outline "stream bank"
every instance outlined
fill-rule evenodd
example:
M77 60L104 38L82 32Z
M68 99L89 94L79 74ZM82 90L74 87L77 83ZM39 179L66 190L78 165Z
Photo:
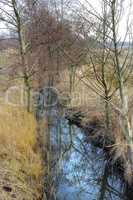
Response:
M43 130L45 131L45 138L43 138L45 142L44 147L44 158L47 165L45 168L46 173L45 174L44 181L45 193L47 197L47 200L88 200L86 199L95 200L132 200L133 192L132 185L129 185L127 181L125 181L124 176L124 171L122 166L122 162L114 162L111 156L111 147L115 142L108 137L105 138L105 129L103 124L100 118L93 120L86 119L85 115L82 111L75 109L68 109L65 107L61 106L59 102L57 104L50 106L44 106L45 104L38 104L41 106L38 108L37 117L42 119L45 126ZM47 100L47 97L53 101L53 97L49 98L49 95L45 94ZM45 99L44 97L43 102L44 103ZM92 119L92 115L90 118Z
M124 161L121 157L115 160L114 157L115 157L114 153L115 153L113 148L115 144L114 138L107 134L106 135L106 131L104 123L104 118L94 117L88 117L79 109L72 109L72 108L66 110L65 117L69 122L70 125L75 125L81 129L84 132L85 136L85 142L90 143L95 147L100 149L103 151L104 151L106 161L108 162L108 166L112 169L112 173L117 174L118 176L122 181L124 185L125 189L125 198L128 200L132 200L133 194L133 180L130 180L130 183L127 179L126 181L125 176ZM109 170L106 167L105 172Z

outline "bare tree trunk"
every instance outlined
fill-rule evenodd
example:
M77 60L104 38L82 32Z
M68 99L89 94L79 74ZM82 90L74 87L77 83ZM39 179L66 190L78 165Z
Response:
M120 120L121 120L121 124L122 132L129 146L127 154L129 160L132 168L133 168L133 134L131 125L130 120L128 114L128 109L129 111L128 104L128 100L125 91L121 67L119 59L118 47L117 44L116 27L116 0L113 0L111 3L112 21L113 40L114 49L115 65L117 77L119 88L120 97L121 107L122 115L123 115Z
M109 104L108 99L109 101L108 94L109 96L108 92L108 88L106 80L105 72L106 58L106 31L107 27L106 29L107 13L107 8L106 4L107 4L104 0L103 5L103 26L102 24L103 28L103 36L102 41L103 39L102 43L103 42L102 59L102 83L104 88L105 102L105 122L107 131L109 130L109 126L110 122L109 117L110 119L109 112Z
M30 112L31 102L30 103L31 99L31 89L29 79L29 77L27 73L26 65L25 52L26 54L25 49L25 45L26 47L25 42L23 36L23 30L21 22L21 20L19 12L17 8L17 4L16 0L12 0L12 4L16 20L17 28L18 38L20 51L21 63L23 71L24 84L25 84L27 96L26 101L27 99L26 105L27 103L27 111Z

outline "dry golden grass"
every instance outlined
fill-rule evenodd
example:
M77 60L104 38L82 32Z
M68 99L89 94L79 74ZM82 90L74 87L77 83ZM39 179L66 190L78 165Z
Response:
M3 92L0 98L0 178L0 200L9 200L14 199L21 200L23 199L28 200L39 199L39 197L42 193L42 179L43 171L41 154L37 146L37 126L36 121L33 114L27 112L23 105L19 105L21 102L22 92L21 88L23 85L23 80L19 78L20 79L14 79L10 74L10 70L13 66L14 60L15 59L14 54L11 50L2 53L0 57L0 64L4 69L9 68L6 72L6 74L1 74L0 92ZM6 91L15 86L19 89L10 92L9 96L9 100L13 105L6 105Z
M2 189L3 185L2 182L8 176L8 180L3 184L9 184L12 189L12 192L18 193L19 190L20 195L27 200L32 200L40 186L41 189L41 186L42 166L42 162L41 158L40 153L35 151L37 142L36 135L36 121L33 115L29 113L23 108L18 107L14 107L7 105L2 105L0 108L0 176L6 175L1 179L0 184L0 191L4 192ZM2 194L7 196L5 199L12 199L9 193L5 195L6 192ZM16 187L14 184L14 179L16 183ZM19 198L17 199L21 200L20 196L19 194ZM2 199L4 200L4 195ZM38 183L38 188L37 186Z

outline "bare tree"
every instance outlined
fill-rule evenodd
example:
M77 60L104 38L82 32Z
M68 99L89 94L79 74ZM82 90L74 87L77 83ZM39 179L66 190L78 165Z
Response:
M8 29L8 32L14 34L14 40L15 38L18 42L19 48L19 52L20 62L18 68L21 68L22 76L19 77L22 78L23 78L25 87L26 87L26 97L27 111L30 112L31 106L31 90L32 86L31 84L32 78L36 70L34 64L31 66L28 65L28 61L27 56L29 52L29 43L26 37L26 29L28 18L26 20L25 9L25 3L26 2L22 1L13 0L3 1L4 0L0 1L0 12L1 10L0 16L0 20L4 22L2 23L5 23Z
M87 69L80 77L77 73L76 75L86 86L90 88L99 96L103 99L105 103L106 125L107 131L110 123L110 116L113 112L117 113L118 121L122 138L126 141L127 148L126 157L132 168L133 165L133 157L132 153L133 133L132 120L130 114L130 106L128 101L127 92L127 87L130 76L132 74L133 68L132 57L133 59L132 42L132 19L130 19L131 9L131 4L128 5L128 12L125 17L126 24L124 37L121 37L119 28L121 25L122 16L124 15L124 1L118 0L112 0L102 1L102 5L101 10L97 11L90 2L86 0L86 5L78 1L80 9L77 10L73 7L70 8L78 20L78 24L80 36L86 41L86 45L82 53L86 56L86 63ZM65 55L71 62L74 65L79 65L78 61L75 61L71 55L66 50L62 48L62 51ZM113 100L114 95L117 99L117 105ZM111 105L112 110L108 110ZM93 75L92 72L92 68L93 70Z
M95 83L91 84L91 88L100 96L105 100L106 120L107 128L109 123L109 114L108 105L110 104L115 111L119 117L120 125L122 136L126 141L127 145L129 145L129 148L127 152L131 167L133 166L132 144L133 142L133 129L131 121L129 114L129 109L130 109L127 95L126 90L127 86L126 84L128 81L133 69L132 56L133 56L132 45L132 20L130 19L131 5L130 3L127 16L125 16L125 20L127 20L127 24L125 28L125 37L121 38L119 30L121 23L121 19L124 12L124 2L120 0L108 0L106 1L102 1L102 14L97 12L90 3L91 2L87 1L86 2L88 6L85 9L84 5L80 5L86 10L85 14L80 13L80 15L84 20L85 24L89 24L92 29L91 32L96 43L95 48L88 48L88 57L90 57L90 62L88 65L89 69L91 64L92 65L96 81ZM114 104L114 103L111 99L115 94L119 100L119 106ZM85 32L84 36L90 37L89 32L86 32L86 29L84 28ZM98 23L93 23L93 26L91 26L92 21L88 20L91 18ZM90 86L90 77L88 80L88 86ZM116 95L116 91L120 92ZM85 79L85 76L82 77Z

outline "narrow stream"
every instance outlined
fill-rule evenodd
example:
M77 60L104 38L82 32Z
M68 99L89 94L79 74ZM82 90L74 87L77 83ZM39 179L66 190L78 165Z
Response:
M54 199L57 200L119 200L127 200L125 193L125 186L118 173L114 173L113 168L109 165L105 154L102 149L95 147L90 143L86 142L86 137L83 131L75 126L69 124L58 107L58 106L47 109L44 113L44 117L48 120L51 142L52 174L55 188L55 192ZM47 200L53 200L52 198Z
M104 152L100 149L95 147L89 143L85 143L85 137L84 133L80 129L75 126L69 125L68 121L60 117L62 116L55 115L51 112L51 118L52 123L50 125L51 139L54 151L56 148L57 159L56 166L58 170L57 176L55 181L56 189L57 193L56 194L57 200L88 200L86 199L95 200L102 200L100 199L115 200L126 199L124 196L124 186L122 182L119 177L119 176L112 174L112 172L108 165Z

